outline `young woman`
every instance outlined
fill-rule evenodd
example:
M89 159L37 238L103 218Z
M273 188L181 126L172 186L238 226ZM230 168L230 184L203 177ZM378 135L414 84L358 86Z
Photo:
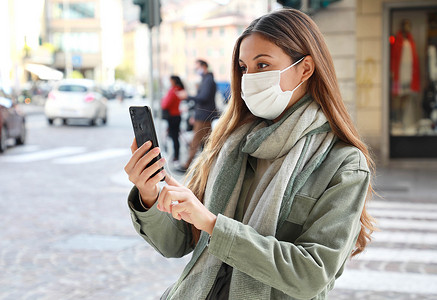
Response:
M170 82L171 86L167 93L161 102L161 107L163 111L163 118L167 119L168 125L168 133L173 142L173 146L174 150L173 155L173 161L179 161L179 155L180 149L179 136L181 119L181 115L179 107L181 100L177 93L184 90L184 86L179 76L172 75L170 78Z
M320 31L310 18L297 10L287 9L271 13L253 21L236 42L232 66L232 98L226 111L213 131L204 150L190 170L188 187L184 187L164 172L149 177L164 164L164 159L147 168L148 162L160 152L156 147L142 157L151 148L149 143L137 149L135 140L131 147L133 154L125 169L135 186L128 197L135 229L157 250L166 257L181 257L193 251L192 257L178 281L165 292L161 299L326 299L336 280L342 273L347 259L363 250L369 240L373 227L364 204L371 194L369 165L373 163L366 147L360 139L341 98L332 60ZM165 175L167 184L160 192L158 183Z

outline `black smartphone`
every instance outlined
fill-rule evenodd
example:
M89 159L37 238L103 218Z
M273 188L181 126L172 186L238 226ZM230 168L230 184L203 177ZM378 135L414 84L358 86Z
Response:
M132 123L133 129L137 144L138 148L142 146L146 142L150 140L152 143L152 147L149 149L152 149L159 146L156 132L152 115L151 108L148 106L129 106L129 111ZM161 155L160 154L150 162L146 167L148 167L160 159ZM152 177L164 169L162 168L155 172Z

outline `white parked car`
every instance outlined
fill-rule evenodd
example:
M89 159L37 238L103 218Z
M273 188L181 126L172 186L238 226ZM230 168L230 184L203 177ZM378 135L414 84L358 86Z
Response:
M45 106L45 114L50 125L53 124L54 119L61 119L65 125L68 119L84 119L89 120L90 125L95 125L99 118L105 125L107 120L107 99L103 96L98 87L93 80L85 79L66 79L58 82L49 94Z

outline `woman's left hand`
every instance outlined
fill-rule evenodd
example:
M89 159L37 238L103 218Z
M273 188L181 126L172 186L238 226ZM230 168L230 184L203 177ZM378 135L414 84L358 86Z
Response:
M157 208L162 211L172 214L173 217L178 220L183 220L194 225L197 229L202 230L212 235L212 233L217 217L204 206L192 192L192 191L179 183L172 177L167 174L165 181L167 184L162 190L158 198L158 204Z

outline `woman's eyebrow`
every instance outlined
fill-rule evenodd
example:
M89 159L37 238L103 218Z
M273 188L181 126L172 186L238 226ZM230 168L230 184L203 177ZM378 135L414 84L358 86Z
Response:
M259 54L252 59L255 60L259 58L264 56L271 57L273 56L266 54Z
M252 59L255 60L259 58L264 56L272 58L272 56L267 54L259 54L257 55ZM245 62L241 59L239 59L239 61L244 63Z

